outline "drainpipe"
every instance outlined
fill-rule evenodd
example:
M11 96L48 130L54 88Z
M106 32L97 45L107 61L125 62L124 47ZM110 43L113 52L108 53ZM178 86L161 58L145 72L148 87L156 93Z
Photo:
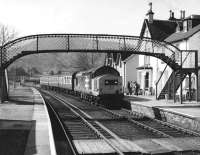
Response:
M125 90L123 90L125 94L126 82L126 71L125 70L126 66L126 62L124 60L123 64L124 62L124 87L122 88Z
M180 103L182 104L183 103L182 98L182 90L183 92L182 87L182 81L181 84L180 90L181 88L180 93ZM183 72L182 67L183 63L182 65L182 50L181 53L181 59L180 57L181 61L181 81L182 80L183 73L182 72Z
M191 101L191 73L187 74L189 75L189 101Z
M1 103L3 103L3 87L2 89L3 85L3 67L2 69L3 60L2 55L3 57L3 49L1 45L0 50L1 54L0 52L1 57L1 61L0 59L1 63L0 74L1 78L0 76L1 80L0 82L1 88L0 87L1 90L1 95L0 93Z
M174 78L173 83L173 94L174 104L176 101L176 97L175 84L175 77L176 79L175 75L176 73L174 69L173 80Z
M195 65L196 79L196 102L198 102L198 93L199 95L198 85L199 81L198 80L198 70L199 72L198 67L198 51L195 51Z

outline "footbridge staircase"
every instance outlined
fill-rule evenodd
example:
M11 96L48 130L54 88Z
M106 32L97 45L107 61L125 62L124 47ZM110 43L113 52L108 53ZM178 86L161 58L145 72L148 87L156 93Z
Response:
M171 99L175 99L175 95L177 91L180 87L183 81L186 77L187 75L191 75L193 73L197 74L197 51L188 50L186 51L182 51L177 55L176 62L178 63L168 63L165 67L156 84L156 98L159 99L166 99L164 98ZM171 74L168 73L166 76L166 72L169 72L169 68L171 68Z

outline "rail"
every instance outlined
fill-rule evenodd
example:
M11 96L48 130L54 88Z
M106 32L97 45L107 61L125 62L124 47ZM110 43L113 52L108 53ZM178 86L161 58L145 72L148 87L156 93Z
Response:
M78 155L78 152L77 152L75 147L73 143L72 142L72 141L69 137L67 132L66 131L63 123L58 115L54 109L51 105L50 103L49 105L48 102L45 102L50 108L54 114L54 115L58 121L66 138L68 143L69 143L70 147L72 151L73 155Z
M122 121L128 120L127 123L129 120L131 126L138 126L143 128L146 133L150 131L155 135L159 135L159 139L161 137L166 137L170 138L166 140L173 140L174 137L188 137L193 138L193 136L199 136L200 134L193 132L187 131L183 129L167 123L158 120L152 119L140 119L136 120L133 118L127 116L121 115L116 112L118 110L110 110L103 108L97 107L93 105L85 105L84 103L80 102L79 103L75 102L73 106L70 99L69 98L69 103L67 98L61 95L55 94L63 103L63 104L70 104L68 105L72 110L69 111L74 111L79 115L86 121L85 124L88 120L89 124L89 126L94 131L99 134L99 137L104 138L100 136L102 132L103 134L104 137L105 133L103 133L104 130L105 131L112 136L108 139L105 137L111 145L113 145L120 150L122 154L127 152L125 150L130 151L130 152L127 153L132 153L130 148L128 146L127 149L123 140L121 140L121 133L119 132L120 136L116 135L117 133L115 129L117 127L111 128L109 130L110 123L107 122L107 125L100 122L100 124L98 120L99 115L97 115L97 118L91 116L89 112L93 111L94 109L99 110L95 108L101 108L99 109L101 112L101 109L107 111L113 115L118 116L115 118L121 118L119 119ZM138 147L137 150L133 149L133 153L135 151L146 154L149 153L147 150L143 149L143 147ZM126 134L130 134L127 129ZM105 119L105 121L111 120L109 119ZM118 119L114 119L115 121L120 120ZM121 124L125 125L125 122ZM127 137L128 140L131 137ZM120 152L118 152L114 149L118 154ZM123 118L124 116L124 119L122 120L120 119ZM138 136L138 132L136 132L137 134ZM118 143L116 146L116 142ZM101 128L101 130L98 129ZM130 113L129 111L128 114ZM143 135L142 133L141 136Z
M170 127L183 132L187 133L191 135L200 137L200 133L187 129L181 127L170 123L159 120L154 118L155 119L151 118L148 118L148 119L158 122L158 123L163 125L166 126ZM132 114L141 115L145 116L143 115L145 114L141 114L135 111L131 111L124 109L126 111Z
M150 126L152 125L145 124L145 118L144 121L142 123L141 119L142 121L141 117L144 117L144 115L138 114L136 111L135 113L137 113L136 118L140 118L138 119L135 119L135 116L134 118L125 116L116 112L112 110L107 109L102 107L98 107L99 110L105 111L109 113L119 119L119 118L127 120L132 123L153 133L155 133L164 137L172 138L176 135L172 134L173 133L168 134L170 130L171 131L177 131L174 133L180 133L188 135L196 136L200 136L200 134L199 134L196 132L185 129L182 128L175 125L170 124L166 122L164 122L160 120L148 118L147 119L153 123L157 123L156 124L158 127L158 129ZM76 109L80 111L85 116L92 119L89 115L82 110L73 105L70 106L72 106ZM163 128L165 132L163 132L159 126L163 126ZM127 113L127 110L122 109L118 111L122 111L120 112L126 111ZM134 113L132 112L128 111L130 115ZM114 136L115 138L117 137L115 136ZM167 130L169 129L169 131ZM165 126L167 127L164 127Z
M118 154L123 155L125 154L119 149L119 148L114 145L113 144L110 140L105 137L102 133L97 130L99 129L97 129L88 121L81 115L76 111L77 110L80 111L81 113L85 113L80 110L80 109L68 102L63 100L63 99L60 98L55 95L48 93L48 94L52 96L57 100L62 103L67 107L76 115L91 128L94 132L112 147ZM77 109L75 110L73 109Z

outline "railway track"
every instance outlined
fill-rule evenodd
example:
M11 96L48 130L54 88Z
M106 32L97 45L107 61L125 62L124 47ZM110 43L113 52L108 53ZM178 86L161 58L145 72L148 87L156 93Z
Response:
M53 105L51 105L60 121L61 126L63 126L63 130L66 134L66 137L68 137L70 142L71 142L71 147L74 151L73 150L74 154L84 154L84 152L81 152L76 149L77 145L75 147L76 141L77 140L91 140L89 139L103 141L104 146L106 146L109 150L113 149L110 152L110 154L123 154L123 152L110 142L108 138L109 138L113 137L110 135L100 127L93 122L91 121L87 121L86 119L87 117L82 114L79 113L75 110L76 108L68 104L66 104L66 102L54 95L52 96L55 98L53 101L49 94L45 93L45 96L43 92L44 97L48 102L52 104L53 102Z
M140 152L148 154L149 152L140 147L135 146L135 148L131 148L130 145L126 147L127 141L132 140L136 141L138 140L155 139L185 137L191 137L200 136L200 134L180 128L171 125L160 121L147 118L140 114L136 113L131 113L126 110L109 110L101 107L97 107L93 105L89 104L83 104L82 102L53 93L50 94L45 91L46 98L51 98L50 95L56 99L51 99L51 103L53 103L53 107L55 110L63 126L63 130L68 134L73 147L77 149L74 153L83 154L82 150L76 148L80 146L76 143L81 141L87 141L91 140L94 142L98 141L102 141L105 146L111 150L109 154L121 154L133 152ZM167 150L164 151L167 152Z
M83 111L84 111L94 119L97 119L101 120L106 119L112 118L110 119L124 118L130 122L134 123L143 128L147 129L151 131L159 134L165 137L171 138L176 137L187 137L196 136L200 137L200 133L182 128L175 125L170 124L166 122L165 122L155 119L148 118L141 114L136 112L125 110L127 109L117 110L109 110L105 108L101 107L97 107L90 104L86 102L84 104L81 102L76 102L75 105ZM68 97L67 100L69 100ZM67 98L62 98L65 99Z
M121 109L123 110L114 110L110 111L119 116L124 115L122 116L126 116L128 120L134 123L143 125L144 127L148 128L148 127L156 132L158 131L158 132L164 136L169 137L167 138L184 137L190 137L195 136L200 137L200 133L182 128L175 125L170 124L166 122L165 122L155 119L148 118L144 116L143 115L136 112L131 112L125 109Z

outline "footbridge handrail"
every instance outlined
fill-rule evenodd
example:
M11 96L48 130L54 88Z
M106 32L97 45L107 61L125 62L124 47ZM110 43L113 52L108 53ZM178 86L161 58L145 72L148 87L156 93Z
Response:
M177 60L181 68L180 67L179 71L184 69L191 68L196 68L195 64L196 65L198 65L194 62L196 62L195 57L196 55L194 54L198 51L194 50L181 50L181 53L180 51L178 58L177 56ZM168 86L165 87L174 87L173 84L168 81L169 80L171 76L175 76L172 78L175 78L176 70L174 70L168 73L168 78L165 77L167 76L163 76L165 72L167 69L168 66L167 63L161 74L159 78L156 83L156 98L158 99L160 94L161 94L162 91L165 91L164 88L167 82L169 82ZM171 89L174 91L177 91L173 89ZM193 72L193 70L190 71Z
M2 67L6 68L10 64L17 59L25 55L36 53L64 52L93 52L116 53L121 53L126 52L137 53L160 53L164 54L169 57L180 51L178 48L169 43L165 42L161 42L156 40L152 40L151 38L142 38L139 36L120 35L98 34L40 34L36 35L32 35L19 38L11 41L7 43L1 47L1 61Z

